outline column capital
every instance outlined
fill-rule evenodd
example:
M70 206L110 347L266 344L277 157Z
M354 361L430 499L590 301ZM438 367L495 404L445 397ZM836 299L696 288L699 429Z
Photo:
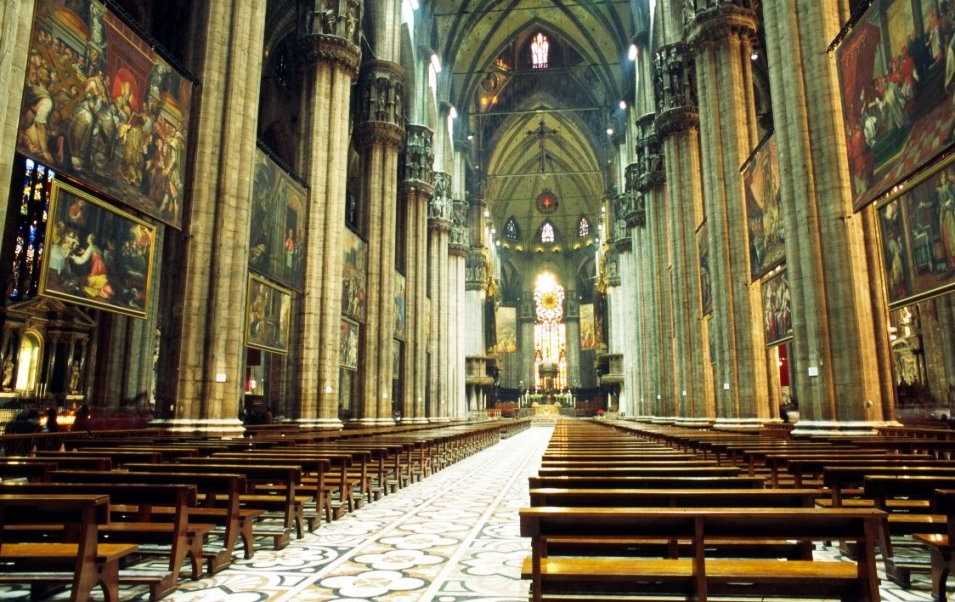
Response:
M454 199L452 202L452 226L451 235L449 241L449 254L460 257L467 257L470 250L470 241L469 230L467 226L467 202L460 199Z
M451 185L451 175L445 172L433 172L434 191L429 203L428 216L428 224L430 229L435 229L444 232L450 232L453 224L453 204L449 196L448 197Z
M379 60L370 60L362 63L358 78L359 98L355 134L357 146L362 147L377 145L383 145L400 150L405 140L404 115L404 69L397 63Z
M357 75L361 56L360 47L342 38L332 35L315 34L305 36L299 40L300 54L303 58L303 63L306 67L321 64L326 64L338 67L349 73L353 80Z
M666 110L658 114L656 118L656 126L659 137L665 138L675 134L698 128L700 124L700 117L698 108L694 106L683 106Z
M758 24L758 16L753 6L753 0L719 0L707 2L705 7L693 10L685 15L685 22L686 38L691 44L696 45L720 40L735 36L739 37L752 38L756 36ZM702 0L695 0L696 4L703 4Z
M645 192L660 185L665 182L664 158L654 112L649 113L636 120L637 132L635 146L637 168L633 174L634 180L628 179L627 183L628 189Z
M653 62L654 87L655 91L657 113L679 107L691 106L695 107L698 103L696 89L696 78L692 47L683 42L677 42L672 44L664 45L658 48L654 55Z
M405 143L403 161L401 165L401 185L415 187L426 185L430 191L433 186L433 174L432 167L434 162L433 143L433 131L425 125L409 124L406 128Z

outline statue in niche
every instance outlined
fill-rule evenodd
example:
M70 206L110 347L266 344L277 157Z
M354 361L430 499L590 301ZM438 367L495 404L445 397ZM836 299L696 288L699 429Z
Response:
M79 384L81 368L79 360L73 360L70 367L68 386L68 393L73 394L77 393Z

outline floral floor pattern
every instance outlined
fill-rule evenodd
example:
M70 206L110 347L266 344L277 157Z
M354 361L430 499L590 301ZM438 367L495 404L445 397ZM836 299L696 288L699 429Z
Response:
M524 431L443 470L319 528L280 551L271 551L264 540L251 560L236 559L228 570L198 581L184 580L177 591L162 600L170 602L302 602L527 602L528 582L519 579L521 562L529 552L529 542L518 535L518 509L527 504L527 477L535 473L553 429L539 426ZM918 602L932 600L926 579L918 580L912 589L903 590L882 579L882 600ZM29 589L15 586L0 587L0 600L29 600ZM148 601L148 594L143 587L121 591L122 600ZM53 596L55 600L68 600L68 592Z

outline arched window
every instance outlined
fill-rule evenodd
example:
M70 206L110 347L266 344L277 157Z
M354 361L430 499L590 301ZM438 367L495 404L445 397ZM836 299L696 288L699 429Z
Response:
M531 48L532 67L535 69L542 69L548 67L548 61L549 43L547 38L543 33L539 33L532 39Z
M585 216L581 216L581 217L578 223L578 238L586 238L590 233L590 225L589 221Z
M545 243L551 243L555 242L555 231L553 225L549 222L545 222L542 226L540 232L540 242Z
M514 218L510 218L506 223L503 230L504 236L507 240L516 241L520 240L521 236L520 229L517 223Z

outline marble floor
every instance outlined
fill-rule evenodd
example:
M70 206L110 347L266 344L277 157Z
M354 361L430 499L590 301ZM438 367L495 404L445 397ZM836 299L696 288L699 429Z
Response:
M404 488L318 529L275 553L263 545L251 560L236 560L229 569L206 579L182 582L181 588L163 600L174 602L332 601L337 602L381 601L392 602L527 602L528 582L519 580L521 561L529 552L529 543L518 535L518 509L527 504L527 477L536 472L552 428L537 426L522 432L410 486ZM932 601L926 580L918 578L912 590L904 590L883 579L882 600ZM0 588L0 600L28 600L28 590L15 587ZM147 601L146 592L141 588L122 591L123 600ZM53 599L69 599L65 593Z

